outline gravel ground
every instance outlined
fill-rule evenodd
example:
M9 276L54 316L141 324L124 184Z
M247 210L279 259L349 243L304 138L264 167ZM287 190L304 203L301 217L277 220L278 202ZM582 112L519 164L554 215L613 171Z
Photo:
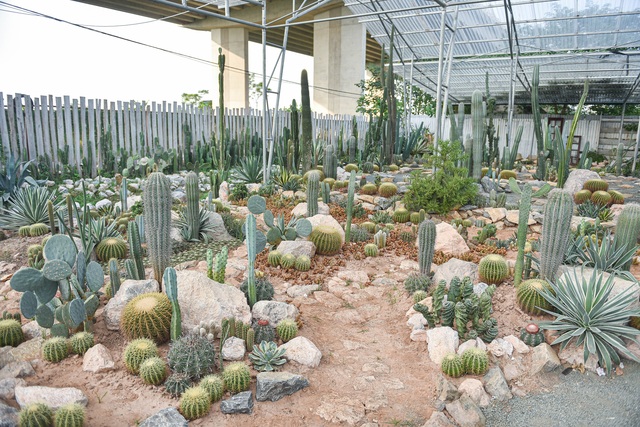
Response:
M581 374L575 370L565 376L561 374L558 383L553 386L551 391L521 398L516 397L508 402L493 405L485 410L486 427L640 427L640 364L624 361L624 375L618 376L599 377L592 373Z

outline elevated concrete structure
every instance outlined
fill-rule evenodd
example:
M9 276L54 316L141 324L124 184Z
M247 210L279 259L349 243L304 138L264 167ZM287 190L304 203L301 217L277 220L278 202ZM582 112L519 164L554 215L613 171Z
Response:
M314 56L313 109L318 112L337 114L354 114L359 91L355 84L364 78L365 62L379 62L381 51L379 44L367 35L365 28L355 18L327 22L305 23L290 27L287 50L308 55ZM191 29L211 32L213 59L217 61L219 46L226 56L225 83L225 106L232 108L249 107L248 41L261 43L262 37L260 28L222 19L213 15L224 15L224 10L213 4L202 7L204 2L187 1L187 5L198 10L191 9L186 13L165 20ZM181 0L74 0L80 2L154 18L164 18L180 12ZM291 0L273 0L266 3L267 43L278 46L283 44L284 27L280 27L293 12ZM323 4L297 21L305 22L339 16L351 15L341 0L334 0ZM262 24L262 8L248 3L240 5L235 1L228 16L246 23ZM218 104L218 67L214 68L212 84L213 103Z

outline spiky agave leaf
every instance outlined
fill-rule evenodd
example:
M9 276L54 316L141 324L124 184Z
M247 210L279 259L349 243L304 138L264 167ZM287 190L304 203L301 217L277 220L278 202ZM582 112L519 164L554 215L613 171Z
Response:
M32 186L22 188L15 192L13 196L9 201L9 205L7 209L2 209L0 217L0 228L12 230L16 230L22 226L38 223L49 223L48 217L47 204L48 200L56 201L56 193L50 191L45 187Z

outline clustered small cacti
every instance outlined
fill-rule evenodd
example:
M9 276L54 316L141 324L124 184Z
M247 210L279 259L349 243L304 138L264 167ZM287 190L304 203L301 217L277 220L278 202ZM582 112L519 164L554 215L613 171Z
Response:
M217 331L216 324L213 320L209 322L201 321L198 326L193 327L193 334L198 335L201 337L205 338L210 341L214 341Z
M180 411L185 418L189 420L194 420L202 417L207 414L210 408L211 404L210 398L208 392L203 388L199 386L191 387L184 391L181 397L180 404L179 402Z
M248 390L250 382L250 370L244 362L234 362L225 367L222 373L225 388L232 393L239 393Z
M281 340L286 343L297 336L298 330L298 325L294 320L290 319L283 319L278 323L276 327L276 331Z
M154 357L147 359L140 365L139 370L139 374L145 383L151 385L158 385L164 381L167 377L166 370L167 366L165 361L159 357Z
M382 249L386 247L387 239L387 233L385 230L379 229L374 235L374 244L379 248L377 249Z
M442 372L449 376L454 378L458 378L465 374L465 368L463 360L461 356L455 353L449 353L442 358L441 366Z
M68 350L67 339L60 337L54 337L47 340L43 343L42 350L42 355L45 360L55 363L59 362L67 357L69 353Z
M45 262L43 255L43 245L39 245L35 244L37 245L32 245L28 247L27 251L28 261L28 266L38 269L42 269Z
M84 355L88 349L94 346L94 334L87 332L78 332L69 338L69 346L73 354Z
M172 314L172 305L166 294L162 293L148 293L139 295L127 303L122 313L121 322L121 330L127 339L148 338L160 344L166 342L170 337L170 333Z
M146 360L153 357L157 357L159 353L156 345L152 340L144 338L131 341L125 348L123 355L125 365L128 371L133 374L138 374L140 365Z

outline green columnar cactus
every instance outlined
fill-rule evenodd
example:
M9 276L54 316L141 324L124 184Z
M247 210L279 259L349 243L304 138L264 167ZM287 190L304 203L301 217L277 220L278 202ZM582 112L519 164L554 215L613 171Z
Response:
M27 253L28 257L28 266L38 269L42 269L45 261L43 257L43 245L39 245L35 244L37 245L32 245L28 247Z
M214 269L213 260L213 250L208 248L207 253L207 260L206 258L207 264L207 276L208 278L213 280L213 267Z
M314 172L309 174L307 185L306 193L307 205L307 216L310 217L317 215L318 211L318 204L319 182L320 177L318 173Z
M452 327L455 319L455 303L449 301L443 302L442 315L442 326L447 326Z
M188 173L185 179L185 183L186 199L187 199L185 211L185 219L188 226L188 230L190 231L188 240L193 241L199 240L200 232L200 204L199 206L200 194L198 175L193 171Z
M327 205L331 202L330 196L331 190L331 186L330 182L327 181L331 179L332 178L326 178L321 184L320 182L321 187L322 199L323 203L327 204Z
M153 357L146 360L140 365L139 372L140 376L146 384L154 385L158 385L166 379L167 375L166 370L167 366L165 361L159 357Z
M119 259L123 259L126 255L127 249L127 245L122 239L115 237L109 237L104 239L97 245L95 249L96 255L100 261L105 262L112 258Z
M465 306L464 302L460 301L455 304L455 322L459 337L465 337L467 330L467 324L469 319L466 306Z
M332 144L328 144L325 148L325 153L323 165L323 171L326 178L330 178L337 179L337 157L335 148Z
M640 205L636 204L627 204L619 216L614 237L614 246L615 250L624 247L627 251L637 246L637 240L640 233ZM631 265L631 261L623 266L625 271L629 271Z
M148 338L158 343L165 343L170 337L170 331L172 315L172 305L168 297L162 293L148 293L139 295L127 303L122 313L121 322L121 331L127 339Z
M52 235L56 234L55 219L53 200L48 200L47 203L47 209L48 215L49 225L51 232Z
M117 293L119 289L121 284L120 277L120 273L117 261L116 259L109 259L109 271L110 281L111 297L114 297Z
M257 234L255 217L251 214L248 214L246 220L246 244L248 256L248 271L247 275L248 285L248 297L250 308L257 302L256 296L255 275L255 259L259 248L257 248Z
M275 341L275 329L271 326L267 320L258 320L257 324L255 327L255 342L259 344L263 341Z
M538 91L539 87L539 65L535 65L534 67L531 84L531 102L533 117L533 127L537 145L537 168L536 175L537 179L542 180L546 179L546 165L545 161L546 157L545 152L545 142L542 127L542 120L540 112L539 97Z
M224 246L217 254L216 256L215 271L213 275L213 280L219 283L225 283L226 266L228 257L228 247Z
M19 427L49 427L53 425L53 414L50 408L46 405L42 403L33 403L22 408L19 414ZM7 424L11 426L15 424Z
M136 220L128 223L127 232L127 236L130 248L130 258L131 264L128 272L130 273L129 278L135 280L141 280L145 278L145 273L142 258L142 251L139 227Z
M586 189L582 189L575 193L574 198L575 203L577 204L581 204L591 199L592 193L591 191Z
M480 181L481 177L482 164L485 134L485 119L483 109L482 92L478 90L475 90L472 95L472 103L471 107L473 136L473 145L472 154L473 162L472 175L475 180Z
M85 420L85 407L77 403L69 403L59 408L55 413L55 427L83 427Z
M0 348L6 346L16 347L24 341L24 335L21 326L20 322L12 318L7 318L9 319L0 320Z
M534 347L544 342L545 338L543 333L536 324L530 323L526 327L521 329L520 338L523 342L529 346Z
M128 188L127 178L123 177L120 188L120 194L121 208L122 212L127 212L128 210Z
M223 332L226 330L227 332L227 337L231 337L236 335L236 329L235 324L236 326L236 321L234 317L230 317L222 320L221 325Z
M418 242L419 246L418 255L419 269L421 274L431 274L431 266L433 259L435 247L436 230L435 223L430 220L426 220L419 224L418 233Z
M162 288L162 275L166 267L169 267L171 252L171 240L170 236L172 199L170 181L162 172L155 172L150 174L144 187L143 196L144 214L146 223L145 230L149 259L154 273L154 277L160 284L160 291Z
M454 353L446 354L442 360L441 366L442 372L449 376L454 378L458 378L465 374L465 369L462 357Z
M45 360L56 363L64 359L68 356L68 352L67 339L60 337L54 337L47 340L43 343L42 350L42 355Z
M342 244L341 237L338 231L329 226L321 225L313 229L313 230L309 236L309 240L315 244L317 253L321 255L334 255L340 252L341 246Z
M301 255L296 258L294 265L295 269L302 272L307 271L309 270L311 265L311 261L309 257L305 255Z
M355 136L352 135L348 140L349 161L351 163L357 162L356 161L357 141L355 137Z
M312 117L310 103L309 87L307 71L303 69L301 73L301 112L302 128L300 157L302 170L305 171L311 169L312 163L313 138L312 131Z
M283 319L278 323L276 327L276 331L278 335L285 343L296 337L298 332L298 328L297 324L294 320L290 319Z
M374 244L380 249L382 249L386 247L387 237L387 233L382 229L379 230L379 231L374 234Z
M243 362L237 362L229 364L224 370L222 374L225 387L228 390L232 393L239 393L248 390L250 382L250 372L248 366Z
M498 334L497 321L495 318L490 318L481 324L478 329L478 333L482 333L480 337L485 343L490 343L496 338Z
M364 252L367 257L374 257L378 256L378 247L377 245L373 243L369 243L364 246Z
M94 334L87 332L78 332L69 338L69 346L72 353L80 355L84 355L90 348L94 346Z
M159 356L157 347L155 343L149 339L141 338L132 341L126 346L123 354L123 358L126 368L130 373L137 374L140 366L146 359Z
M574 207L572 195L564 190L554 190L550 195L544 210L544 219L542 231L542 237L540 245L540 277L551 281L555 280L556 273L559 267L562 262L569 243L569 235L571 231L570 225Z
M347 201L346 214L347 215L345 231L345 242L349 243L350 241L351 228L353 205L354 201L355 181L355 171L351 171L349 180Z
M209 394L203 387L198 386L196 387L191 387L184 391L179 404L180 408L180 411L185 418L189 420L194 420L202 417L208 413L211 405L211 402Z
M498 284L503 282L508 277L509 269L505 259L501 255L495 254L489 254L481 259L479 265L479 274L481 279L487 283L492 284Z
M224 382L222 378L218 375L207 375L200 381L199 386L206 390L212 403L219 401L222 397L224 392Z
M251 350L252 352L255 342L255 330L252 328L248 328L246 334L245 340L246 350L250 352Z
M466 350L462 353L462 357L466 373L474 375L482 375L486 372L488 368L489 360L487 353L483 350L475 347L473 347Z
M175 269L172 267L166 267L163 277L163 281L165 284L167 296L170 300L172 309L170 329L170 336L172 341L178 340L182 336L181 313L178 297L177 278Z
M66 197L67 212L68 222L69 220L68 227L69 231L73 231L74 227L73 218L73 214L74 202L70 194L67 194Z
M192 383L189 377L182 373L172 373L167 379L164 384L165 388L169 394L175 397L179 397L186 390L191 387Z

